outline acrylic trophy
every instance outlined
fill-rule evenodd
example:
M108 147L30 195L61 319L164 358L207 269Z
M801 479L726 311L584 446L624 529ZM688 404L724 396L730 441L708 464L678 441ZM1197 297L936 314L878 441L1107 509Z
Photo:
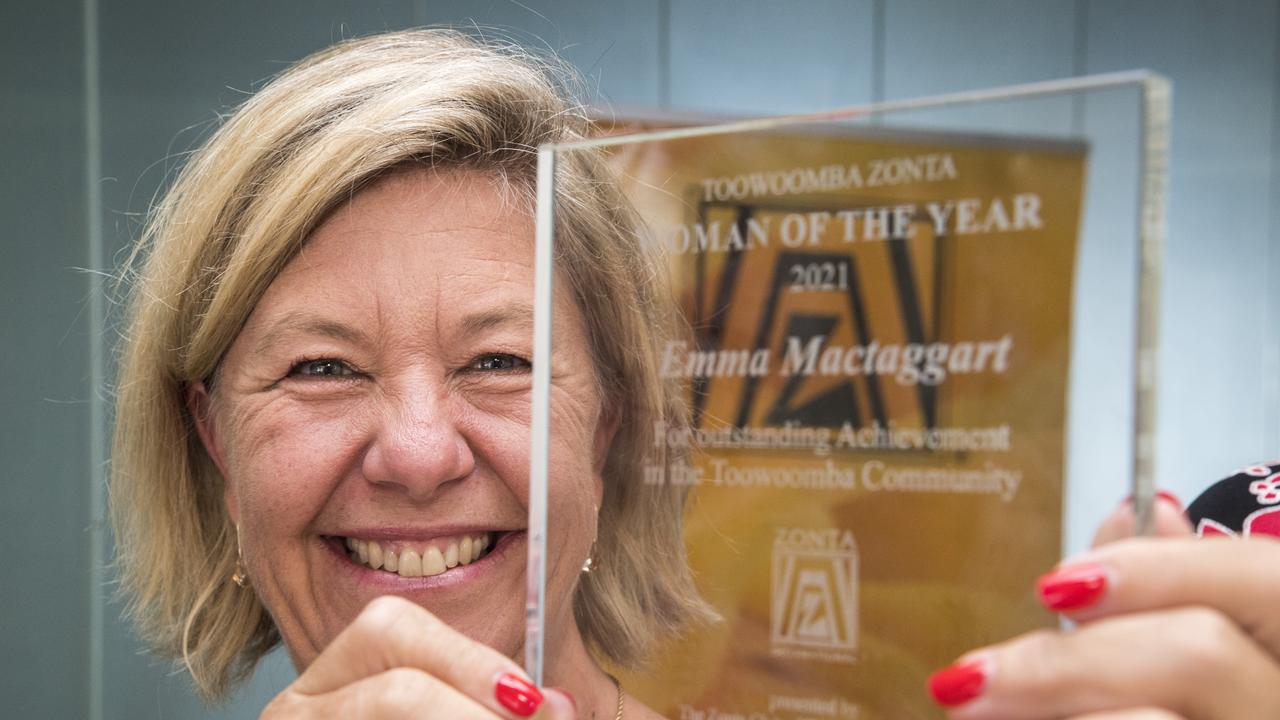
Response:
M629 693L669 718L941 718L922 690L926 675L969 649L1058 622L1034 600L1033 582L1068 550L1082 550L1088 529L1106 511L1090 498L1133 495L1145 523L1151 502L1156 311L1169 119L1169 84L1151 73L1131 72L848 108L826 114L703 125L617 120L596 139L540 149L539 164L527 665L536 678L554 662L545 618L566 612L546 605L547 568L562 565L547 544L548 500L562 479L546 471L557 415L549 410L557 333L552 331L553 285L577 187L565 182L567 168L602 160L628 208L617 217L637 239L636 273L653 271L678 322L631 352L647 354L679 410L647 421L648 452L624 479L604 477L604 505L621 496L675 498L649 507L679 509L684 536L664 551L671 564L687 562L697 593L719 617L656 641L637 668L614 668Z

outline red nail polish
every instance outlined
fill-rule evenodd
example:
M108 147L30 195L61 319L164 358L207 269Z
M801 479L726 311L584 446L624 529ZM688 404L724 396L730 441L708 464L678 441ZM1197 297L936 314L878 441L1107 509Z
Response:
M957 663L936 672L928 678L928 691L937 703L946 707L954 707L968 702L980 696L985 688L987 676L986 664L980 660L961 663Z
M515 714L522 717L527 717L534 714L543 701L543 695L537 688L522 678L514 674L508 673L500 676L497 680L495 686L495 698L501 705Z
M1183 505L1179 498L1169 491L1162 490L1155 493L1156 497L1162 499L1171 504L1179 511L1183 511Z
M1183 505L1179 498L1171 492L1166 490L1160 490L1155 492L1155 498L1162 499L1171 504L1180 511L1183 509ZM1134 496L1131 494L1124 498L1121 505L1132 505Z
M1042 576L1037 583L1038 592L1043 604L1050 610L1059 611L1082 609L1093 605L1099 601L1106 589L1107 577L1105 569L1099 565L1090 563L1062 568Z

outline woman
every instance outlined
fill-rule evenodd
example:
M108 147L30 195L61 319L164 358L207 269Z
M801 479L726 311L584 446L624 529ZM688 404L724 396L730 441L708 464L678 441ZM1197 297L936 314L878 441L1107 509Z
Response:
M601 669L641 659L649 641L710 615L692 588L680 541L682 494L637 479L650 428L683 421L676 392L660 383L654 356L628 349L657 347L673 321L619 196L586 153L561 166L552 418L547 678L565 690L534 688L511 659L521 654L529 387L533 147L578 138L583 130L545 73L515 53L488 48L447 32L417 30L345 43L302 62L247 102L189 163L153 218L141 250L121 369L113 460L112 503L124 584L143 634L159 649L181 657L205 696L218 698L278 642L284 642L301 675L266 708L267 717L654 717ZM1276 544L1160 542L1115 543L1045 579L1046 601L1088 624L1076 634L1041 633L971 655L934 678L933 692L958 717L1275 718L1280 634L1262 599L1276 597ZM1184 532L1174 508L1161 508L1165 532ZM1124 534L1123 512L1106 528L1104 540Z
M190 161L150 223L122 360L111 489L123 580L142 633L157 647L182 658L204 695L215 699L282 640L302 675L268 707L267 716L526 717L541 708L572 717L571 695L581 717L651 717L601 667L633 665L652 641L711 614L692 588L681 541L682 492L643 485L636 475L653 426L682 422L677 394L660 382L654 357L629 349L658 346L673 318L617 193L585 154L562 166L553 377L546 676L566 692L535 689L511 659L521 655L526 544L535 147L581 137L584 122L566 106L548 74L513 51L492 49L448 32L419 30L346 43L301 62L244 105Z

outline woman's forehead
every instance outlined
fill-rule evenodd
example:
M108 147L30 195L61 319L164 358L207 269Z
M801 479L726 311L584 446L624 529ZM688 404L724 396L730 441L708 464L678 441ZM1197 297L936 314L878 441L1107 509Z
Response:
M532 219L515 204L505 201L501 189L487 177L463 171L443 172L422 171L392 175L363 191L335 210L310 236L300 251L271 283L254 312L264 322L254 323L263 334L277 334L324 323L326 316L349 316L392 321L401 316L459 323L462 329L483 329L499 324L532 323Z
M336 209L308 238L299 252L273 280L251 314L240 338L251 340L248 350L256 355L290 337L328 337L348 343L385 343L397 334L416 343L430 330L439 340L497 332L531 338L533 325L533 219L529 210L498 179L472 170L417 170L397 172L367 188ZM566 282L554 283L557 337L585 342L584 321Z
M476 260L512 260L532 264L534 236L532 212L513 200L498 180L471 170L419 170L397 172L367 187L337 207L309 236L300 255L320 256L344 262L354 257L370 260L382 259L376 253L412 259L411 253L444 255Z

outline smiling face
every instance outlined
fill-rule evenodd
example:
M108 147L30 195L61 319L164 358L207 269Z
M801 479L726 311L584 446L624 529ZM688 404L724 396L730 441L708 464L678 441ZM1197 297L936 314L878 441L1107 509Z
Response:
M202 438L227 482L226 505L239 528L247 573L299 667L304 667L378 595L397 594L417 602L466 634L513 656L522 641L530 431L533 263L533 218L486 176L462 171L414 171L395 174L356 195L313 232L299 255L272 282L221 363L213 391L198 386L189 393ZM602 489L600 474L612 429L604 418L582 315L568 294L556 293L551 404L548 600L550 630L575 633L570 606L579 568L591 546Z

